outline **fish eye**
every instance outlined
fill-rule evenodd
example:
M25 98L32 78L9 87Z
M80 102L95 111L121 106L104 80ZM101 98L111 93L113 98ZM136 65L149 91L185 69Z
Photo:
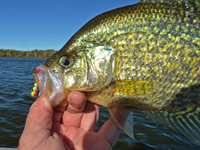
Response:
M74 61L74 59L69 55L65 55L67 56L63 56L59 59L59 63L62 67L66 68L69 68L73 65Z

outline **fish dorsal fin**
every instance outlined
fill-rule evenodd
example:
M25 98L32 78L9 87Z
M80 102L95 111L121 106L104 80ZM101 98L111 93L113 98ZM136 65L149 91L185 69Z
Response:
M127 107L112 107L108 108L110 114L115 123L119 126L118 127L122 129L130 138L135 139L134 137L133 130L133 115L132 110Z
M185 136L191 141L196 144L200 145L200 107L196 106L197 105L193 105L188 107L183 111L176 112L158 111L151 111L145 112L145 115L149 117L147 118L154 118L155 122L159 121L165 126L167 123L174 131L178 132L176 131L180 132Z

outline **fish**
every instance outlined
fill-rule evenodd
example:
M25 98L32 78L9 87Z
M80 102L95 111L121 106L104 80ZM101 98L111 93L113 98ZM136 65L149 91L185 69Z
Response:
M98 15L85 24L81 29L76 32L62 48L45 61L45 63L33 69L33 75L40 90L40 95L45 96L54 107L62 104L67 98L68 94L72 91L79 91L85 93L87 100L108 108L110 115L119 128L121 128L130 138L134 139L133 126L133 110L143 110L147 117L154 118L155 122L161 122L164 126L169 125L174 130L183 134L191 141L196 144L200 144L200 4L199 0L141 0L139 3L115 9Z

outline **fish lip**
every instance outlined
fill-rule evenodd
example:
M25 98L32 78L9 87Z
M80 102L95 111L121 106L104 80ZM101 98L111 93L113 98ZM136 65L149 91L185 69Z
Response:
M37 72L35 67L34 69L32 69L33 76L36 83L39 84L37 81L37 77L36 74Z
M46 97L53 107L56 106L58 106L60 104L64 105L63 101L65 98L66 100L69 93L69 90L64 89L63 82L63 78L61 73L59 72L54 72L49 70L49 68L44 65L40 65L32 70L35 81L38 85L40 92L39 96L41 95L45 97Z
M41 65L37 67L32 70L33 76L35 80L36 84L37 83L39 90L40 91L39 96L42 94L43 95L45 95L43 91L47 90L49 90L45 88L44 90L44 87L47 87L45 85L47 82L41 74L42 71L44 73L42 74L47 74L47 69L42 69L44 70L39 72L38 70L42 70L40 69L44 67L45 66ZM49 86L48 88L50 88Z

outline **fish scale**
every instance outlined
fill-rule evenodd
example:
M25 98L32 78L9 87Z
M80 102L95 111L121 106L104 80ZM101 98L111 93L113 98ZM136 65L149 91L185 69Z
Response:
M103 106L107 107L115 123L129 136L134 139L133 132L133 114L132 110L137 109L145 111L149 118L154 118L156 125L159 120L163 125L167 124L172 127L175 131L179 131L196 144L200 144L200 110L200 25L200 2L197 0L142 0L140 3L120 8L103 13L97 16L91 20L72 36L70 40L64 45L62 49L49 58L44 65L40 66L33 71L36 80L43 95L47 97L53 106L57 105L66 99L69 91L80 91L85 93L88 100ZM41 69L45 71L47 78L43 79L36 69ZM54 74L54 80L60 80L58 88L51 79L51 74ZM51 95L63 95L58 102L58 96ZM47 86L40 86L45 83ZM47 88L42 90L41 87Z

